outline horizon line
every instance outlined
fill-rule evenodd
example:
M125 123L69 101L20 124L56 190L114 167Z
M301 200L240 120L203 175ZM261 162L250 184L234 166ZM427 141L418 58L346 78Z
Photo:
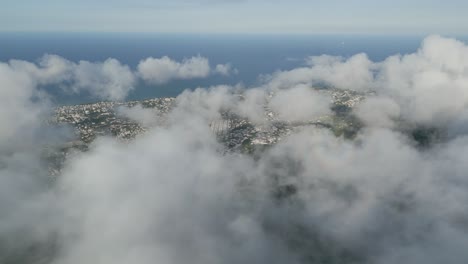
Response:
M183 35L206 36L369 36L392 37L423 37L433 35L437 35L453 37L468 37L468 33L442 33L438 32L428 33L419 33L399 32L401 33L394 32L390 33L370 32L176 32L154 31L57 31L53 30L49 31L38 30L40 31L30 30L0 30L0 34L75 34L114 34L137 35Z

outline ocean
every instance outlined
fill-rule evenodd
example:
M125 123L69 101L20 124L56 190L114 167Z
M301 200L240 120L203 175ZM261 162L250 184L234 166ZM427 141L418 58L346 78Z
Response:
M241 83L248 87L254 87L259 81L259 76L272 73L278 70L287 70L304 65L304 59L309 56L327 54L348 57L358 53L364 52L374 61L380 61L393 54L404 54L413 52L417 50L424 36L342 35L219 35L124 33L0 33L0 61L5 62L11 59L19 59L31 61L35 61L45 54L56 54L73 61L85 60L92 61L102 61L108 58L114 58L135 69L139 61L150 56L155 57L169 56L173 59L180 60L184 58L200 55L208 58L212 66L221 63L231 63L234 68L238 69L238 74L227 77L216 75L204 79L178 80L162 85L147 85L141 84L128 96L128 100L138 100L157 97L176 96L184 90L223 84L233 85ZM58 105L73 104L92 102L96 100L85 95L66 95L58 93L58 89L49 88L49 91Z

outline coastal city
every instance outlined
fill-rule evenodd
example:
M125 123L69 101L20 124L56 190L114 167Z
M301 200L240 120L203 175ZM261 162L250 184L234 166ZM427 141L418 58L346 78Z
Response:
M343 90L333 90L331 94L333 101L334 114L305 122L292 122L278 119L276 113L265 107L264 117L266 122L256 124L233 113L227 112L221 114L221 119L210 121L210 128L227 147L232 149L244 145L270 145L276 143L296 128L307 126L316 126L328 128L339 134L343 133L351 135L358 127L358 121L351 117L350 110L366 97L353 91ZM136 106L152 110L156 116L163 117L167 115L176 104L176 98L165 97L139 101L119 102L100 102L89 104L62 106L56 109L54 121L59 124L69 124L74 128L77 134L76 140L86 145L90 143L98 136L113 136L123 140L129 140L146 131L147 127L118 113L122 107L131 109Z

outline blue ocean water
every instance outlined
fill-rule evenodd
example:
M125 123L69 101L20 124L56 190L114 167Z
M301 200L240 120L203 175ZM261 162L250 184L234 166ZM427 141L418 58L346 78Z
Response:
M269 74L277 70L287 70L303 65L305 60L308 56L325 54L348 57L358 53L365 52L373 61L381 61L390 55L410 53L416 51L424 36L382 36L350 35L215 35L169 34L106 33L0 33L0 61L7 61L11 59L21 59L31 61L35 61L45 54L56 54L73 61L85 60L92 61L102 61L108 58L114 58L134 69L140 60L150 56L155 57L168 56L177 60L197 55L208 57L212 66L221 63L231 63L240 73L228 77L222 76L213 76L203 79L175 81L162 85L147 85L141 84L129 95L128 100L134 100L157 97L175 96L184 90L221 84L233 84L242 83L247 86L254 86L258 81L258 77L263 74ZM94 100L88 96L67 95L59 94L56 89L50 89L58 104L65 104L86 103Z

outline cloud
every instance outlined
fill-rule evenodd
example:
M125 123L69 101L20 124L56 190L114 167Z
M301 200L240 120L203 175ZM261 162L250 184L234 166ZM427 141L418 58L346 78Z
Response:
M114 59L108 59L103 62L97 62L81 61L75 63L56 55L45 55L40 59L38 65L27 61L12 60L9 64L15 71L27 74L34 84L46 86L49 85L59 85L65 92L72 93L76 93L87 92L96 98L110 100L123 100L134 87L136 79L132 71L127 65L123 65L118 61Z
M208 59L199 55L194 57L183 59L180 63L166 56L159 58L150 57L140 61L137 68L138 74L144 81L155 84L163 84L172 80L183 79L188 79L205 78L212 74L219 74L224 76L228 76L232 74L237 74L238 70L232 67L231 63L223 64L217 64L212 70Z
M220 115L222 112L233 108L237 98L233 95L233 91L230 86L215 86L207 89L199 88L193 91L186 90L175 99L178 106L174 111L177 114L184 116L188 114L194 115L198 118L202 118L206 120L220 119Z
M305 85L320 86L326 85L341 89L350 89L354 90L365 91L371 88L373 77L372 68L373 64L365 54L358 54L346 59L339 57L326 55L309 57L307 61L308 67L297 68L289 71L279 71L273 74L269 78L269 85L277 89L303 84Z
M237 73L238 75L238 71L235 67L234 69L231 64L217 64L214 70L215 72L216 73L217 73L224 76L228 76L232 74L236 75Z
M135 105L137 106L129 107L119 107L117 110L117 115L135 122L146 127L152 127L162 123L159 116L158 117L158 112L153 109L145 108L144 108L140 105Z
M314 121L318 118L331 113L330 107L331 105L331 97L321 93L309 87L305 86L298 86L285 90L281 90L274 95L269 103L270 108L277 113L280 119L288 121Z
M259 124L265 122L265 107L268 103L269 98L268 93L265 89L255 88L245 90L242 94L242 96L235 106L233 111L241 116L248 118L251 122Z
M56 55L44 55L35 63L19 60L12 60L8 63L9 67L16 72L26 74L33 85L44 86L54 85L60 87L64 92L74 94L87 93L95 98L115 101L124 99L134 90L140 79L147 82L158 84L166 83L172 80L181 79L206 78L211 74L219 74L225 76L232 74L236 74L237 69L232 68L231 64L218 64L213 71L210 67L208 59L200 56L192 57L179 62L173 60L166 56L158 59L150 57L143 60L138 64L136 71L134 71L127 65L123 64L116 59L110 58L102 62L91 62L82 60L78 62L73 62Z
M326 87L363 92L374 92L391 100L400 107L401 117L407 121L422 125L428 125L445 126L459 118L468 102L468 94L465 88L468 83L468 66L465 59L468 55L468 47L463 43L459 41L434 35L426 38L417 52L409 54L391 56L380 62L371 62L365 54L358 54L346 59L341 57L323 55L308 58L309 66L286 71L279 71L269 76L265 81L265 86L274 89L282 89L298 85L307 85L315 87Z
M357 117L361 119L367 126L373 126L391 128L397 125L395 124L400 117L400 108L398 104L393 100L385 97L370 97L365 99L363 103L359 104L354 111Z
M3 125L0 128L0 147L5 148L11 141L15 141L17 137L31 137L30 133L34 134L31 129L39 125L41 120L48 109L47 104L47 97L36 90L37 80L29 75L27 72L18 70L20 61L14 61L10 63L0 63L0 83L2 87L0 90L0 121ZM43 104L36 103L32 100L35 98L42 99Z
M411 121L424 124L433 123L439 125L443 125L457 118L460 112L462 112L467 102L467 95L465 87L468 82L466 69L468 65L462 60L468 55L468 48L460 42L453 39L448 39L437 36L430 36L423 41L422 46L417 53L390 57L378 65L379 71L376 80L376 89L393 97L399 104L405 117Z
M199 117L215 115L220 109L220 97L230 96L214 90L208 92L196 91L194 95L184 94L184 98L202 98L214 103L213 108L206 108L204 100L180 100L179 104L182 109L171 114L168 127L154 129L130 144L119 143L109 139L98 141L89 153L69 163L62 176L60 185L64 192L59 194L66 214L71 218L65 222L59 243L67 249L57 260L62 263L77 263L84 260L92 262L99 260L109 263L168 261L172 263L183 263L189 260L193 263L255 261L282 263L286 261L301 263L306 259L329 257L335 264L350 258L382 264L408 260L414 263L438 263L443 260L465 259L466 255L462 249L467 246L465 219L466 189L455 182L465 182L463 175L466 139L451 143L434 153L421 153L411 145L404 134L385 129L371 129L363 131L355 142L336 137L326 130L309 129L292 135L266 152L256 161L247 156L226 154L221 154L221 147L209 129L208 119ZM293 192L283 203L274 199L275 189L292 185ZM428 256L431 252L437 252L435 256Z
M19 252L24 253L24 248L31 248L35 245L44 245L55 229L54 206L53 194L46 188L49 178L43 155L46 147L63 141L62 132L58 129L46 125L45 121L52 109L47 96L36 89L38 80L26 71L19 70L33 65L18 61L7 63L0 62L0 200L0 262L6 262L12 259L20 261L31 261L30 257L23 254L14 254ZM36 222L30 219L42 219Z
M174 79L183 79L204 78L209 76L211 70L208 59L198 56L183 60L182 62L175 61L166 56L159 58L152 58L152 57L142 60L138 65L138 72L143 80L157 84L162 84Z
M111 100L123 100L128 94L128 93L134 89L135 81L135 77L128 66L122 64L118 61L114 59L108 59L101 63L92 63L85 61L80 61L74 71L74 77L75 83L72 89L77 90L83 90L87 91L96 97Z

